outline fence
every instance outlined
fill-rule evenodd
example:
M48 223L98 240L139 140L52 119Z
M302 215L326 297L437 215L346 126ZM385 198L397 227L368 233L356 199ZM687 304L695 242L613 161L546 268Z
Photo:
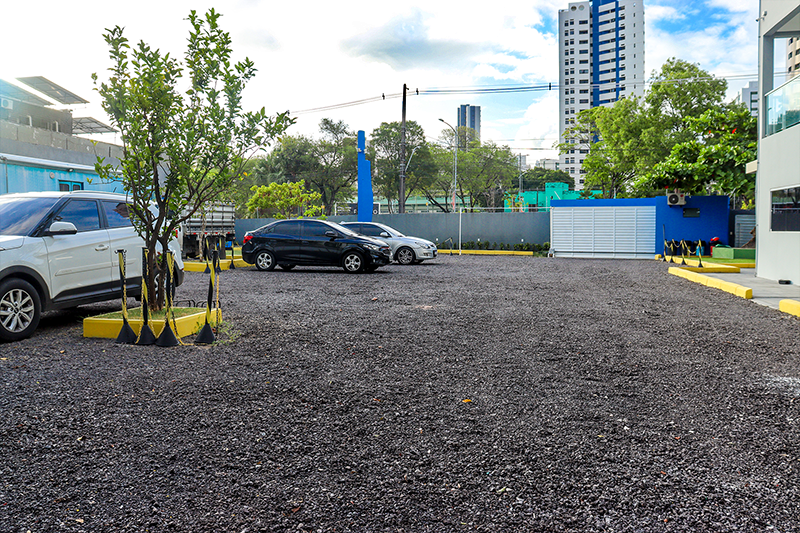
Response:
M392 227L405 234L422 238L439 243L451 238L457 247L459 242L476 241L511 244L524 243L542 244L550 240L550 212L498 213L485 213L428 213L406 214L387 214L373 215L372 220ZM275 219L236 219L236 240L241 243L245 233L273 221ZM333 216L328 219L334 222L357 221L357 215Z

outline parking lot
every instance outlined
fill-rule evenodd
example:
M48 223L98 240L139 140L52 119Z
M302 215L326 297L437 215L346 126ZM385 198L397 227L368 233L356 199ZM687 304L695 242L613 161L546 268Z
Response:
M0 531L408 531L800 531L800 352L797 318L667 274L667 264L657 262L444 255L423 265L383 267L371 274L350 275L338 268L298 268L287 272L237 268L220 274L220 298L225 326L216 345L167 348L116 345L110 340L82 338L78 315L62 312L48 314L32 338L0 348ZM189 272L175 299L205 301L209 275ZM79 312L100 312L119 304L96 304Z

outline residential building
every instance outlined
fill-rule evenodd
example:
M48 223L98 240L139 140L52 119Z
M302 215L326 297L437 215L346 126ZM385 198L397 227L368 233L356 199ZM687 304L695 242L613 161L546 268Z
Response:
M756 187L756 276L773 280L787 280L794 284L800 284L800 208L800 146L800 76L795 76L775 87L782 78L775 75L776 54L784 55L783 39L792 39L793 43L800 39L800 0L761 0L759 11L759 95L761 112L758 117L759 133Z
M752 116L757 118L758 114L758 81L751 81L747 86L742 88L739 96L740 102L744 104L749 109Z
M800 38L793 37L788 39L787 46L787 61L786 59L787 70L789 77L794 77L800 73Z
M460 106L457 113L457 128L467 127L474 130L474 140L480 140L481 122L481 107L467 104ZM467 145L466 139L461 139L459 144L461 149L464 150L467 148L466 143Z
M100 180L94 166L98 157L103 157L107 163L118 165L123 150L121 146L92 140L78 135L114 131L91 117L75 118L68 108L57 108L87 102L76 95L42 77L20 79L26 86L35 89L41 97L17 85L0 80L0 194L34 191L63 191L87 189L112 192L123 192L120 182L109 183Z
M582 168L582 163L589 150L588 146L579 144L577 138L564 138L564 132L575 124L575 117L580 111L603 105L609 105L629 95L643 96L645 79L644 10L642 0L592 0L570 3L568 8L559 11L559 112L560 141L575 144L575 148L560 156L560 169L568 172L575 182L575 189L579 190L583 188L585 172Z

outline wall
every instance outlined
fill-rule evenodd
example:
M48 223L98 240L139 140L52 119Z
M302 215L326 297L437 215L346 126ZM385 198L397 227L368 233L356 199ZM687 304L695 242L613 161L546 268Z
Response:
M59 182L81 183L84 189L111 192L123 192L122 185L118 183L102 183L95 172L81 167L76 168L35 166L23 164L16 164L10 161L6 161L0 158L0 194L36 191L59 191Z
M441 243L451 238L458 248L460 222L461 241L484 241L511 244L523 242L541 244L549 241L550 229L550 215L546 212L534 212L532 213L442 213L396 214L374 215L372 220L390 226L405 234L422 238ZM271 222L274 219L237 219L236 224L236 240L241 243L245 233ZM357 220L356 216L329 217L329 220L336 222Z

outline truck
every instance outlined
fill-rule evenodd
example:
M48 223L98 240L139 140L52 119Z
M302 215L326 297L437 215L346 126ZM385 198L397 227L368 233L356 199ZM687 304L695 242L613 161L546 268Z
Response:
M181 224L180 233L182 233L183 256L190 258L202 258L206 246L210 249L217 248L220 252L220 258L224 259L226 255L226 249L232 246L235 239L235 207L234 203L216 202L211 202L200 208L189 218Z

